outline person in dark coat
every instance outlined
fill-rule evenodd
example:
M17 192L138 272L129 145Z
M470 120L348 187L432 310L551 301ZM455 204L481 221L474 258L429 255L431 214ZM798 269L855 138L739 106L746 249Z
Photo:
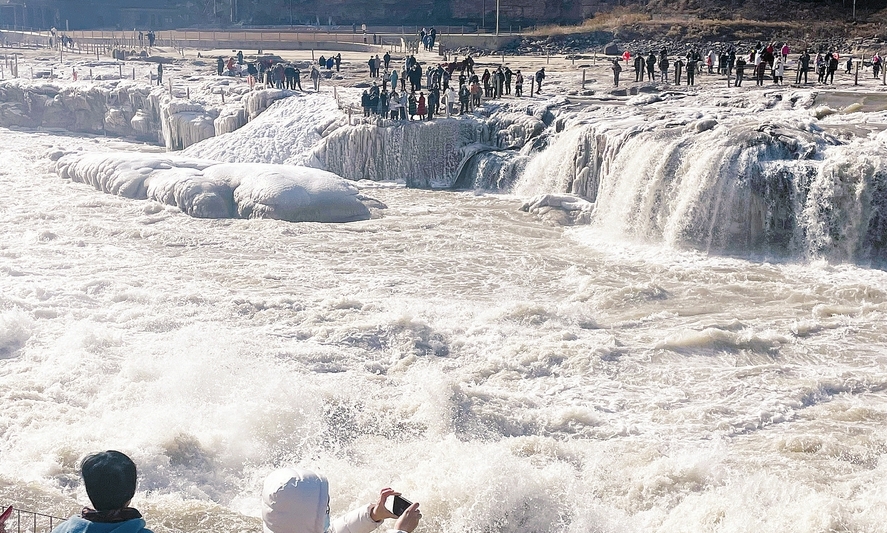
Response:
M654 72L657 61L657 58L654 52L651 52L646 60L647 74L647 81L654 81Z
M537 84L537 93L541 92L542 84L546 76L544 66L538 71L537 71L535 75L535 79Z
M440 92L438 86L435 85L429 90L427 116L427 120L432 120L434 115L437 114L440 97Z
M735 86L740 87L744 78L744 72L746 65L746 61L741 55L736 58L735 65Z
M619 82L619 77L622 70L620 63L618 58L613 58L611 67L613 71L614 79L614 86L618 88Z
M361 96L361 105L363 109L363 117L369 117L370 111L370 96L367 90L364 90Z

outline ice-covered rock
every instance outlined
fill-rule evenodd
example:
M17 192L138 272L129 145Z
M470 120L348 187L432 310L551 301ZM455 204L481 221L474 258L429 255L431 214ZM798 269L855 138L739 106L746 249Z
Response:
M546 194L533 197L522 205L521 210L534 214L547 221L559 225L573 225L590 223L595 204L577 196L558 194Z
M169 150L180 150L211 137L236 130L258 115L275 101L293 94L289 91L271 90L248 91L246 95L235 94L232 100L220 107L206 103L172 98L165 88L127 80L117 80L97 82L53 83L17 79L0 82L0 127L57 128L80 133L105 134L163 143ZM210 94L213 87L207 87L204 92Z
M190 156L233 162L279 163L305 165L323 169L353 180L389 180L406 182L411 187L432 188L451 188L461 179L493 188L510 185L513 179L505 178L465 177L466 147L476 145L487 147L483 151L521 148L545 130L544 118L552 113L545 107L540 107L535 114L520 113L505 109L488 117L469 115L456 118L440 118L433 121L401 121L379 120L351 125L345 113L338 109L334 100L324 95L299 93L272 105L268 110L237 131L206 140L187 149L184 153ZM273 97L275 92L263 91Z
M224 113L216 120L218 136L188 147L182 154L192 157L206 158L227 162L238 162L288 164L304 164L311 149L321 138L321 129L334 120L344 123L345 117L336 107L332 99L318 95L275 90L250 92L245 98L243 116L228 118ZM246 120L249 114L257 112L264 105L271 105L266 111L242 127L222 132L242 119ZM287 98L277 98L289 94Z
M239 164L220 164L209 168L203 173L208 178L227 182L234 190L234 201L239 216L243 218L268 218L299 222L305 221L324 222L348 222L367 219L371 217L368 207L358 199L358 189L346 180L329 172L313 168L284 165L243 163Z
M370 219L370 210L358 195L358 189L343 178L319 169L271 164L231 164L171 155L128 153L75 153L59 157L55 168L61 177L89 184L102 191L135 199L150 199L177 207L189 215L204 218L270 218L296 222L348 222ZM378 202L372 201L373 207L378 207Z

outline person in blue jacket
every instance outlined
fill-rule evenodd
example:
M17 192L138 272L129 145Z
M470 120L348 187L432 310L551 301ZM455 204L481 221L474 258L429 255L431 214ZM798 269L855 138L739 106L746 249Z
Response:
M73 516L53 529L52 533L151 533L139 511L129 506L136 490L137 478L136 466L130 458L119 451L109 450L87 456L81 463L81 473L87 494L93 507L84 507L79 516Z

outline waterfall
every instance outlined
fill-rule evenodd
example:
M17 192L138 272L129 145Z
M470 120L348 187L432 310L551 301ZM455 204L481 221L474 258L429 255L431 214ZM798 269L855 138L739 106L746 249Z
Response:
M753 116L685 119L676 121L646 119L638 116L576 121L552 141L550 147L532 158L513 191L524 197L547 193L573 193L596 203L591 225L601 236L664 243L716 253L854 261L879 265L887 264L887 171L884 137L840 141L809 120L787 117L779 122Z

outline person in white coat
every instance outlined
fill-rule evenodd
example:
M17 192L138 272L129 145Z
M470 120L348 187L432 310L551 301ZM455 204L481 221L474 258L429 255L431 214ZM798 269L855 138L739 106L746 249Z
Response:
M458 102L458 96L452 87L448 87L445 92L446 110L446 116L449 117L455 113L455 106Z
M283 468L273 472L265 479L262 496L263 533L369 533L379 527L386 518L397 518L393 528L388 533L412 533L421 518L418 503L414 503L398 518L384 506L389 497L400 494L389 488L385 488L380 491L378 502L365 505L357 508L331 522L330 517L328 481L325 477L304 469Z

